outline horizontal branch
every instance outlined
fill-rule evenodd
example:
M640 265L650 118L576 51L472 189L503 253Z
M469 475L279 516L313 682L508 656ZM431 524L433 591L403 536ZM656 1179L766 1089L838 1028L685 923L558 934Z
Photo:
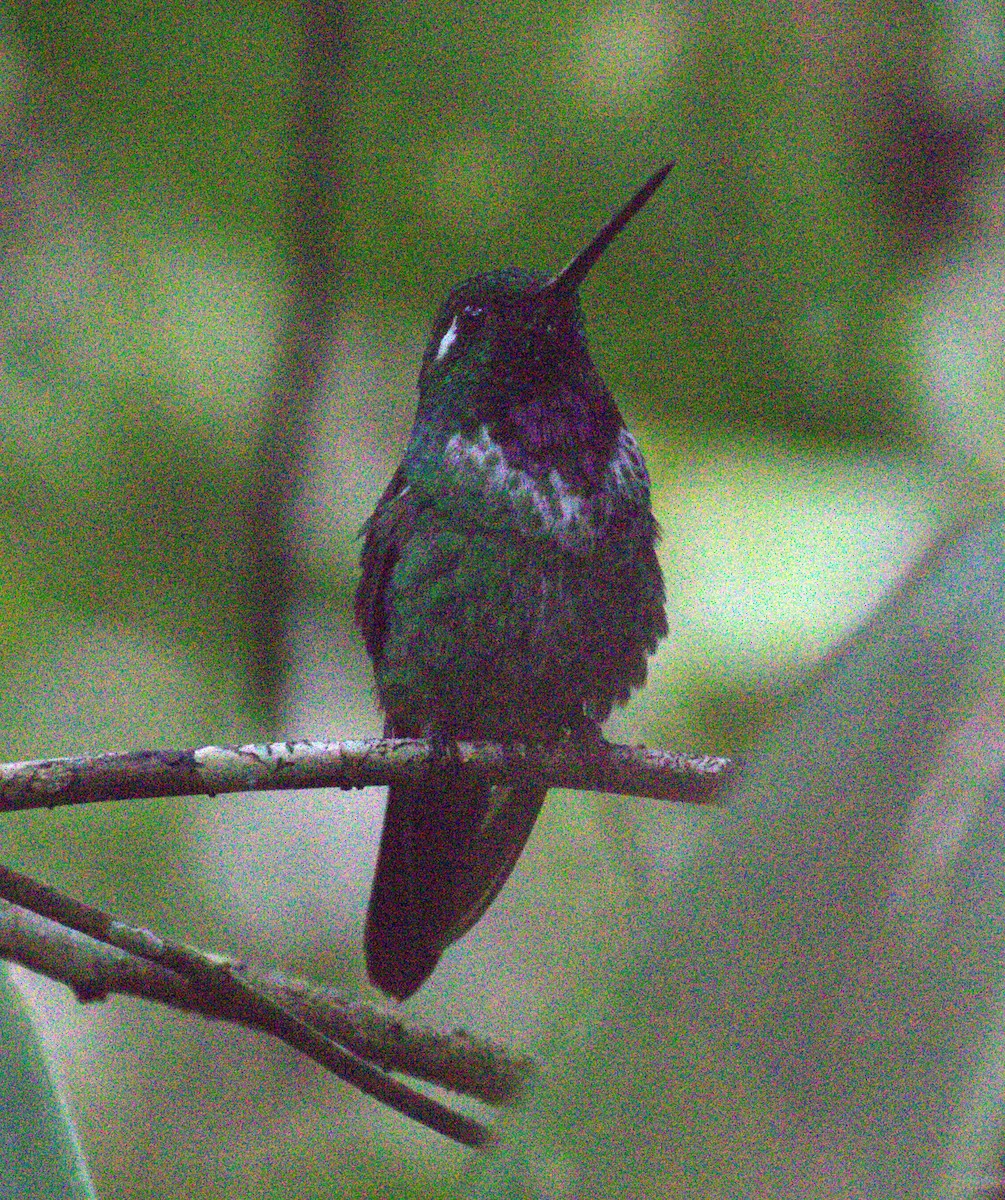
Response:
M692 757L672 752L598 742L595 746L566 741L549 746L503 745L485 742L451 742L446 755L423 739L378 739L327 743L305 741L182 750L148 750L0 764L0 812L116 800L329 787L349 789L429 778L443 772L498 783L532 779L550 787L562 787L697 804L716 802L736 768L729 758L706 756Z
M355 1086L448 1137L473 1147L487 1144L492 1136L483 1125L401 1084L374 1067L399 1070L498 1104L516 1099L531 1073L528 1062L509 1059L503 1048L459 1034L420 1033L362 1004L348 1004L321 986L254 972L229 960L175 943L127 923L0 865L0 958L10 958L69 984L84 1001L120 991L264 1030L293 1046ZM597 742L526 746L476 742L431 743L418 738L325 743L293 742L173 751L142 751L0 764L0 812L102 801L325 787L349 788L459 776L495 783L531 781L550 787L577 788L689 803L714 803L736 769L730 759L686 755Z

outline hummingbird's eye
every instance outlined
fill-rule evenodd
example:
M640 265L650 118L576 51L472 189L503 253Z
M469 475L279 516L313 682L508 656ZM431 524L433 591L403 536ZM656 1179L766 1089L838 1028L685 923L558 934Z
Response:
M443 360L460 337L467 335L480 324L484 314L484 308L468 305L459 310L454 316L451 323L441 338L434 361L439 362Z

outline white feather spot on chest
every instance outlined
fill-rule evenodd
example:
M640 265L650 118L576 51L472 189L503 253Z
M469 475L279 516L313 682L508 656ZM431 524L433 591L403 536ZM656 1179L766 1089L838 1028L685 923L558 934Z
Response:
M482 425L474 442L456 433L446 443L443 462L452 484L466 492L474 491L486 505L488 519L515 525L525 536L554 539L563 548L576 553L590 552L610 513L614 493L644 487L648 504L648 480L641 454L634 439L626 430L622 430L599 492L588 497L571 487L557 469L552 468L544 478L536 479L527 472L508 463L504 450Z
M553 468L544 479L536 479L525 471L509 464L502 448L482 425L476 440L472 441L459 434L452 435L445 448L444 464L450 477L464 492L476 491L481 502L487 502L487 517L514 523L527 536L555 538L561 543L573 542L578 549L595 535L585 512L584 498L568 486L559 472Z
M649 479L642 453L633 435L626 429L622 428L613 454L605 474L605 486L610 487L612 483L619 488L630 491L642 485L646 492L646 502L648 502Z

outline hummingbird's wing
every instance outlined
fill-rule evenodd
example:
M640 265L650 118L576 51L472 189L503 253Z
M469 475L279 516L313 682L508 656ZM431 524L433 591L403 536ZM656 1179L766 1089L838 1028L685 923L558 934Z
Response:
M389 786L387 808L367 919L366 946L369 977L378 987L402 1001L417 990L432 971L443 951L476 923L501 890L522 851L545 798L546 788L536 785L496 786L460 780L449 783L420 783Z
M364 637L367 650L374 662L380 657L386 629L387 613L385 597L389 579L403 547L411 535L414 527L414 508L409 499L409 490L402 465L394 475L361 531L365 541L361 556L362 575L355 597L355 620Z

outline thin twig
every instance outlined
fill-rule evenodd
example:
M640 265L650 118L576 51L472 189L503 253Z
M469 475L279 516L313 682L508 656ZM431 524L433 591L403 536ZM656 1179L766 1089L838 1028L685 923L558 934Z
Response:
M366 1060L497 1106L520 1103L536 1073L531 1059L511 1056L501 1044L474 1036L463 1030L446 1032L403 1022L393 1015L365 1003L347 1001L325 985L272 973L257 976L258 987L277 992L284 1006L300 1013L305 1020Z
M444 768L442 753L422 739L379 739L326 743L305 741L182 750L150 750L0 764L0 812L75 804L165 796L214 795L223 793L328 787L347 789L425 778ZM693 757L665 751L603 743L593 747L569 741L542 747L475 742L458 742L448 764L453 779L459 773L495 783L531 779L552 787L578 788L632 796L699 804L715 802L737 768L729 758L707 756Z
M347 1000L324 985L274 972L259 974L245 966L245 975L321 1031L372 1063L496 1105L519 1103L535 1071L530 1059L511 1057L500 1044L459 1031L445 1032L410 1023L370 1005ZM142 998L215 1019L235 1019L224 1007L172 970L95 939L16 904L0 899L0 958L11 960L70 987L82 1002L101 1000L114 993Z
M487 1127L401 1084L340 1046L310 1021L309 1006L299 1003L299 1013L279 999L283 992L272 982L259 983L257 976L227 959L174 943L140 927L133 926L19 873L0 866L0 898L8 903L4 915L15 925L21 952L9 955L69 983L83 999L96 999L114 990L110 981L123 971L134 988L149 982L156 998L168 1004L172 973L184 985L185 1006L267 1031L307 1055L360 1090L461 1144L478 1147L492 1140ZM62 926L78 935L76 939L59 939L57 949L37 950L35 963L24 959L25 910L49 921L44 931L51 941ZM146 976L120 959L97 952L101 944L158 968ZM90 977L78 959L71 969L67 964L70 949L81 950L80 934L93 944L84 947L89 965L98 967Z

